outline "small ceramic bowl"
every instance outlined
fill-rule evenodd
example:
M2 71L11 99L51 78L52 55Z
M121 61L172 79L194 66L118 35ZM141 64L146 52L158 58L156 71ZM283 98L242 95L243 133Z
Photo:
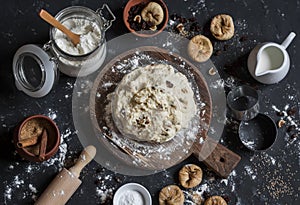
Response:
M114 195L113 201L113 205L117 205L121 203L119 202L123 202L122 204L126 201L131 200L132 204L139 204L148 205L152 205L152 199L150 194L147 189L143 186L137 183L127 183L119 188Z
M166 26L169 18L168 9L164 1L160 0L129 0L126 5L123 12L123 20L126 26L130 32L138 36L143 37L152 37L162 32ZM164 13L164 17L163 21L159 26L158 24L158 28L156 31L146 30L136 31L130 27L130 25L128 21L129 16L129 12L132 7L141 3L145 3L145 6L146 4L152 1L152 2L156 2L162 6Z
M60 141L60 133L58 128L54 121L48 117L43 115L35 115L28 117L24 120L15 128L14 137L14 144L19 155L25 159L29 161L37 162L41 162L47 160L53 156L57 151L59 147ZM44 153L41 154L41 144L45 145Z

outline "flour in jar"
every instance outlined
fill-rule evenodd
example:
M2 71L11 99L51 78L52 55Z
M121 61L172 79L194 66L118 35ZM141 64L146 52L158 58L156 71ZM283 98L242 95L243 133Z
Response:
M86 19L76 18L71 18L62 22L63 25L70 30L75 33L80 35L80 42L76 45L75 46L72 42L64 33L57 29L55 33L54 34L54 39L59 48L68 54L77 56L87 54L96 49L100 43L101 41L101 31L99 25L94 22L91 21Z
M109 97L111 101L113 119L119 131L124 135L135 140L162 143L170 140L175 136L177 132L184 128L187 128L192 118L196 113L196 106L193 91L187 78L181 72L175 72L174 68L170 65L164 64L158 64L154 65L148 65L144 67L140 67L125 75L114 92Z

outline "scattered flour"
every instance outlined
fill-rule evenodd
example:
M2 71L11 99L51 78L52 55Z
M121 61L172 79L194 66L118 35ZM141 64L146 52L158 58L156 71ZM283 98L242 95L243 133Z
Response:
M23 172L16 175L10 180L10 179L3 181L5 189L4 192L4 204L8 204L10 200L12 200L14 194L19 193L22 189L22 199L25 199L29 197L34 200L37 198L38 191L32 182L32 177L36 174L40 174L40 170L44 167L49 167L53 168L57 171L60 171L64 166L66 155L68 151L68 146L66 142L70 140L70 136L72 132L69 128L64 131L66 132L61 133L61 143L58 151L55 156L46 161L45 161L40 164L32 163L28 162L28 165L26 165ZM8 170L14 170L21 165L17 162L8 166ZM51 108L48 110L52 112Z
M48 112L46 115L53 120L55 120L57 117L57 113L56 112L58 111L55 111L50 108L49 107Z
M14 175L13 181L11 183L7 184L7 181L4 181L4 184L6 184L4 194L4 204L5 204L9 201L7 200L11 200L13 195L15 191L16 190L22 188L24 184L24 180L19 177L21 176L17 175L15 177Z
M104 177L100 175L97 177L97 179L96 196L100 199L100 203L103 204L104 204L111 200L113 196L115 189L115 187L111 187L107 184L111 184L108 182L111 182L113 178L111 174L108 175L105 175Z

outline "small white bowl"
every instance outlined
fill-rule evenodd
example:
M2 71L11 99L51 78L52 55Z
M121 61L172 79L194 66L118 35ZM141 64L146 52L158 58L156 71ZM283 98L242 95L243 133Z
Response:
M126 204L131 205L129 204L140 205L151 205L152 203L152 199L150 194L148 190L143 186L137 183L127 183L119 188L114 195L113 201L113 205L121 205ZM132 199L135 198L135 201ZM127 199L127 204L126 202Z

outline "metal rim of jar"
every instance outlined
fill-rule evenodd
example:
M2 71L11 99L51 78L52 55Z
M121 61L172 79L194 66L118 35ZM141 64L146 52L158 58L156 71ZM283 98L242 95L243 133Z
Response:
M98 45L95 49L88 53L81 55L73 55L66 52L61 49L56 43L54 38L54 34L57 28L51 27L50 32L50 40L54 46L60 53L62 57L71 59L76 60L83 60L90 56L92 54L100 48L98 47L102 46L104 42L105 44L105 30L103 26L103 20L101 16L93 10L86 7L80 6L72 6L64 9L57 13L55 17L58 21L65 20L72 18L72 14L76 17L81 17L87 19L92 16L93 20L97 21L100 28L101 35L101 39ZM82 15L82 14L86 14L87 15Z

